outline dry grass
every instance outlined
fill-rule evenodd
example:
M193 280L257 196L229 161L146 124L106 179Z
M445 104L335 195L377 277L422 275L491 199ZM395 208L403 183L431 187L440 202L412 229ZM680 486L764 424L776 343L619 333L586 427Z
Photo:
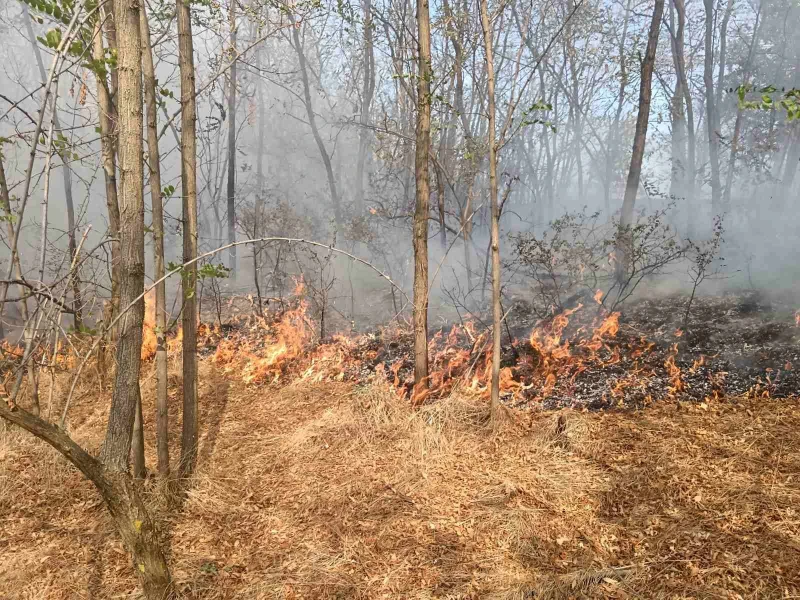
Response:
M289 386L279 390L246 388L205 364L201 373L202 431L199 470L183 509L169 512L153 489L152 502L161 519L175 577L183 597L212 599L323 598L800 598L800 411L795 401L765 401L698 409L661 406L641 413L593 414L566 412L566 432L555 435L557 414L513 415L497 430L488 429L486 407L468 399L451 398L414 412L379 386L356 389L344 383ZM6 431L0 441L0 598L52 599L137 597L132 570L95 491L53 451L21 432ZM71 430L83 443L95 449L102 436L106 402L85 398L76 405ZM144 385L147 416L152 414L152 381Z

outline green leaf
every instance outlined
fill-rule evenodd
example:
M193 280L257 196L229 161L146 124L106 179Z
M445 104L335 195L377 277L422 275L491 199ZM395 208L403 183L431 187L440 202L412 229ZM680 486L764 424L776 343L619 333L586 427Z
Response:
M57 28L49 30L46 34L47 45L54 49L58 47L62 38L62 34L61 29Z

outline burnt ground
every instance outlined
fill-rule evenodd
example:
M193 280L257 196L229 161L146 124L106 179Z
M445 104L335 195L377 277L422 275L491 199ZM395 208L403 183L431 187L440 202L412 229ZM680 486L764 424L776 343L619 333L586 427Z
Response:
M795 322L795 307L790 299L770 299L752 292L695 298L687 324L682 326L687 297L678 296L641 300L622 307L617 335L603 337L603 347L592 357L582 345L591 340L593 331L608 314L598 313L597 307L585 307L573 315L561 338L561 346L569 342L572 357L558 361L535 350L528 340L531 330L537 327L546 334L552 323L538 321L523 301L516 301L509 318L509 330L515 341L508 343L508 333L504 332L502 366L510 368L513 380L528 389L506 389L503 395L506 402L516 407L532 409L569 407L595 409L618 407L638 408L665 399L696 402L745 396L781 398L796 395L800 389L800 329ZM400 383L410 388L413 374L412 338L410 334L393 330L374 333L358 338L356 354L371 355L362 368L373 368L380 363L396 366ZM467 375L472 375L483 361L478 356L485 340L478 339L480 327L474 337L469 337L462 331L456 336L458 348L470 350L475 366ZM447 368L447 356L436 356L441 342L431 352L433 368ZM557 381L551 387L544 383L548 368L556 374ZM453 331L451 326L439 330L443 340ZM671 363L680 370L677 378Z

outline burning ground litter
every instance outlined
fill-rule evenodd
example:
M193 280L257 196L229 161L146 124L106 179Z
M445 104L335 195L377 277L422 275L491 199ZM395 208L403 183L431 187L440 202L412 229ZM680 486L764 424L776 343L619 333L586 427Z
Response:
M696 298L689 319L683 323L682 297L637 301L620 312L607 312L597 300L575 306L547 320L532 320L524 301L516 300L510 313L501 359L501 397L508 406L527 409L643 407L660 400L709 402L725 398L754 397L789 397L800 389L799 329L792 304L745 293ZM459 393L487 397L490 374L490 338L488 329L480 326L480 317L439 328L429 340L430 372L427 389L421 393L413 387L413 335L398 324L363 334L337 335L319 341L301 293L288 310L266 317L238 318L223 326L201 326L201 350L228 373L236 373L246 384L283 384L295 380L368 382L377 378L387 381L399 396L417 405L445 397L457 389Z

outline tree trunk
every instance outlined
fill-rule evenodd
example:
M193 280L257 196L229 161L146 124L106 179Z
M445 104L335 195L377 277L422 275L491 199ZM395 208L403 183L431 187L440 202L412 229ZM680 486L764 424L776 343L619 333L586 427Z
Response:
M263 213L264 199L264 178L263 174L264 144L266 132L263 86L259 78L256 82L256 99L258 106L258 134L256 176L256 193L254 211L253 238L261 237L261 217ZM258 244L253 244L253 253L254 281L258 301L257 312L263 319L263 304L260 280L261 271L259 259L262 246ZM261 68L261 49L256 54L257 67Z
M492 284L493 340L491 382L491 403L492 415L496 417L499 409L499 383L501 340L501 325L502 315L500 297L501 290L499 240L499 214L497 168L497 157L495 101L495 78L493 56L493 34L489 17L488 0L480 0L480 13L483 33L487 74L488 133L489 151L489 187L491 207L491 238Z
M148 168L152 208L152 221L154 256L154 277L157 281L165 276L163 205L157 123L157 100L154 68L149 27L144 3L140 10L140 25L142 41L142 57L144 94L147 111ZM161 281L155 287L155 322L157 341L155 358L156 368L156 441L158 460L158 473L163 477L168 477L170 468L169 462L168 387L168 359L166 341L166 281Z
M310 127L325 167L334 214L337 225L341 226L343 222L338 192L330 158L318 128L312 102L311 93L305 54L299 34L299 30L293 14L289 13L289 17L291 24L293 43L298 56L304 94L304 102Z
M116 356L115 382L106 436L101 456L104 463L112 470L127 472L131 446L131 438L137 404L141 400L139 383L144 302L136 299L143 293L144 283L143 139L141 45L139 14L139 3L135 0L113 0L117 38L118 90L118 147L120 174L120 292L121 310L127 310L125 318L121 320Z
M719 126L713 77L714 60L713 53L713 34L714 0L704 0L705 14L705 41L704 72L703 77L706 97L705 101L706 107L706 128L708 135L709 156L711 176L712 204L712 212L715 216L720 214L721 189L719 159Z
M413 293L413 313L415 368L415 392L421 393L428 389L427 315L428 311L428 220L430 196L429 164L431 116L431 39L429 5L428 0L417 0L418 52L417 109L415 171L416 192L413 231L413 241L415 261Z
M97 90L101 151L101 160L104 176L109 224L109 236L119 240L120 218L117 189L114 124L116 120L116 112L105 76L95 73L97 84ZM111 320L119 311L120 249L119 241L112 241L111 246L111 295L109 316ZM93 46L93 56L96 61L103 61L105 56L101 26L101 19L98 18L95 24Z
M362 0L364 16L364 40L363 75L363 83L360 120L361 128L359 132L359 146L356 169L356 192L355 196L356 214L362 216L364 208L364 176L365 164L371 138L371 133L368 128L371 122L371 107L375 86L375 68L373 24L371 14L372 0Z
M656 0L650 26L645 56L641 67L639 104L630 167L626 185L620 220L620 228L617 252L617 277L621 282L627 273L629 266L630 248L632 241L629 230L633 222L635 202L640 180L648 126L651 101L651 86L660 27L663 12L664 0Z
M237 38L236 15L235 9L237 0L230 0L229 13L230 42L231 64L229 76L228 105L228 159L227 182L227 217L228 243L232 244L236 241L235 226L235 189L236 167L236 96L237 74ZM234 280L236 276L236 246L231 246L229 250L229 267Z
M197 192L196 169L196 124L197 118L195 94L195 77L191 20L189 4L186 0L176 0L177 10L178 43L181 86L181 175L183 210L183 259L185 263L194 260L197 255ZM182 281L183 309L182 319L183 337L182 343L183 357L183 415L180 475L185 479L193 473L196 466L198 435L196 329L197 325L196 304L196 281L197 273L196 262L184 269Z
M670 4L669 21L672 56L676 74L675 88L671 101L671 119L672 123L671 152L672 159L670 185L670 198L686 200L686 180L687 176L686 151L686 120L684 106L683 80L680 65L679 55L681 51L678 47L684 44L684 23L679 20L677 32L675 28L674 15L674 0Z
M160 547L156 529L143 501L136 483L126 473L107 468L78 445L61 429L17 407L11 408L0 398L0 417L19 426L52 446L84 474L98 489L131 557L145 597L149 600L171 600L174 596L169 569Z

